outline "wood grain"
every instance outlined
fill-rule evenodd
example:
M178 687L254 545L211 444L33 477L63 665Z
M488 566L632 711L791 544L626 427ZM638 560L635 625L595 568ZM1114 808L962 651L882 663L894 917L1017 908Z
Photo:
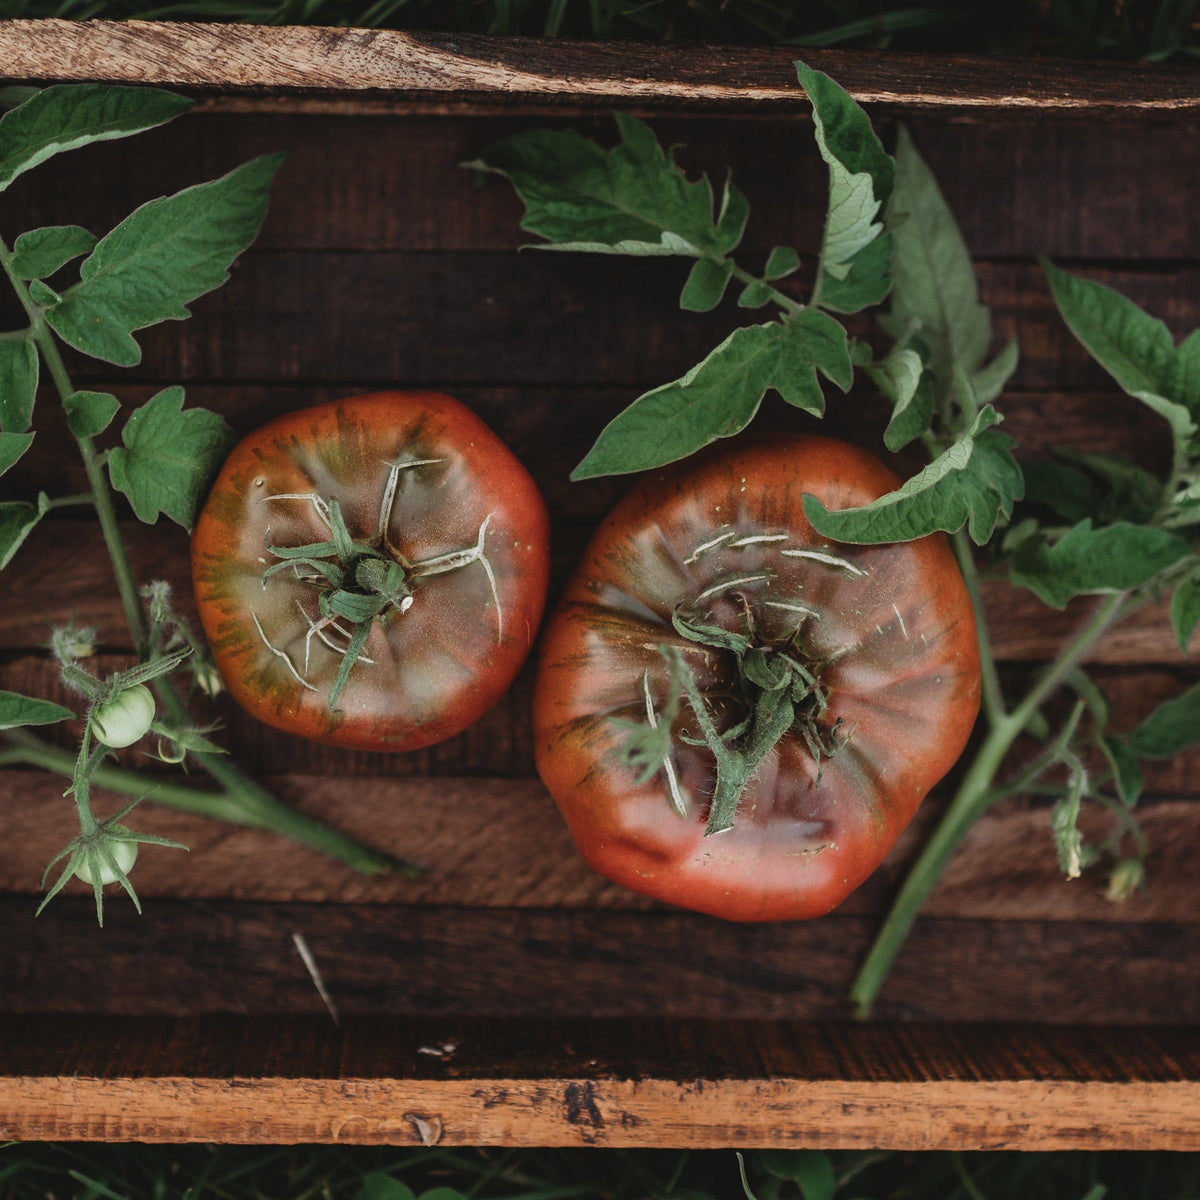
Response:
M603 106L640 101L663 107L798 111L805 102L792 65L796 53L785 47L725 48L669 44L599 43L460 35L413 34L390 30L204 24L45 20L0 22L0 56L8 78L42 82L98 79L165 85L225 93L365 94L475 108L535 102L543 106ZM835 76L861 103L960 113L1075 114L1150 114L1183 117L1200 107L1200 87L1193 72L1170 67L1150 68L1117 63L1014 62L933 56L806 50L805 60Z
M352 119L281 114L268 117L197 114L132 139L89 146L19 177L6 193L5 235L38 225L83 222L100 234L148 199L221 174L260 153L287 151L257 248L368 251L499 251L536 239L518 229L523 206L507 183L492 178L482 190L459 164L477 157L491 142L519 130L566 124L560 119L392 117ZM1195 260L1200 242L1200 214L1190 192L1200 159L1200 125L1114 123L1078 126L1044 122L1031 126L967 125L905 114L905 122L937 180L974 255L981 259L1035 258L1160 262ZM657 113L650 124L692 178L702 172L719 181L728 169L751 205L740 261L754 269L775 244L791 244L807 258L818 252L826 205L827 176L808 123L784 118L681 117ZM617 138L609 116L571 119L570 126L606 145ZM93 185L85 200L67 182L85 176ZM886 145L894 144L892 121L879 122Z
M1195 1031L921 1026L639 1020L555 1022L349 1019L338 1030L326 1019L93 1020L91 1039L81 1039L76 1022L29 1016L12 1022L0 1046L0 1136L24 1139L420 1144L421 1126L441 1145L875 1147L885 1127L889 1146L906 1149L1196 1148L1200 1143L1200 1090Z
M34 922L31 897L0 898L5 971L0 980L0 1012L199 1016L214 1013L314 1015L324 1007L292 939L301 934L340 1015L565 1018L585 1014L596 1017L845 1019L850 982L878 924L871 918L835 914L807 923L735 926L686 912L308 904L156 899L139 917L128 902L106 904L104 930L98 930L91 897L60 897ZM1130 923L923 918L917 923L875 1009L878 1020L1178 1025L1200 1023L1200 984L1192 965L1200 949L1200 926L1195 921Z
M145 848L137 861L136 887L143 900L180 899L579 910L667 910L600 877L583 864L549 796L536 778L436 777L355 777L352 763L343 774L267 776L263 781L275 795L338 828L427 868L423 879L368 878L328 863L314 852L259 831L213 822L155 805L152 781L147 784L148 802L132 820L136 827L181 842L190 849L185 860L179 852ZM1113 923L1190 922L1197 908L1193 847L1200 841L1200 803L1195 796L1165 800L1152 795L1141 804L1138 819L1150 847L1148 889L1121 905L1105 900L1107 869L1102 862L1077 881L1065 881L1055 853L1048 806L1012 800L981 818L958 849L923 910L927 916L967 920L1082 921ZM73 816L62 796L62 781L36 772L0 772L0 873L6 893L39 896L43 869L71 835ZM842 915L881 917L913 858L940 817L948 795L944 786L928 800L878 872L837 910ZM1090 809L1081 824L1089 841L1101 841L1112 829L1111 821ZM97 789L97 811L106 812L118 802ZM1189 755L1177 768L1194 771L1199 755ZM71 882L66 895L88 895L83 884ZM113 903L125 903L113 889Z

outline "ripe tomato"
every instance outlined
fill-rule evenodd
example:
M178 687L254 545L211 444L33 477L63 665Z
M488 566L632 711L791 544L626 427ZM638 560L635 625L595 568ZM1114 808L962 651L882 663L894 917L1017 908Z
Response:
M910 543L865 547L832 544L815 533L803 514L802 496L810 492L831 509L859 506L895 488L898 479L865 451L821 437L748 440L641 480L598 529L545 632L533 701L538 771L562 811L583 856L599 872L631 889L692 909L735 920L795 919L820 915L838 904L878 866L927 792L960 756L974 723L980 700L979 652L971 603L949 546L941 534Z
M223 466L196 526L192 543L193 582L202 624L222 678L234 698L261 721L307 738L353 748L407 751L446 739L475 722L506 691L530 649L544 605L548 576L548 519L542 498L527 471L480 419L451 397L431 393L378 393L301 410L276 420L241 441Z

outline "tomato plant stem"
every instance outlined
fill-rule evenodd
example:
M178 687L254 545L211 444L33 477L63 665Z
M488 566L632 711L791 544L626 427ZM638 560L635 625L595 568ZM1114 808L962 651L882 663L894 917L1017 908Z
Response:
M732 272L734 278L745 284L757 284L765 288L770 299L792 317L805 310L805 305L789 297L768 283L763 279L742 268L735 266Z
M879 991L921 908L951 856L973 824L999 796L993 786L996 774L1015 740L1046 701L1111 626L1144 602L1144 598L1120 591L1101 602L1073 640L1039 678L1012 713L988 722L990 727L944 816L909 872L852 985L849 995L856 1017L869 1017Z
M367 875L398 872L415 879L423 873L419 867L364 845L288 807L255 785L236 794L213 792L126 769L100 765L90 776L95 785L118 794L140 798L185 812L280 834L329 856ZM4 731L0 766L20 764L37 767L66 776L73 776L77 757L23 730Z
M985 613L979 575L966 529L960 529L950 540L972 604L980 653L982 705L985 717L990 725L994 726L1003 720L1006 711Z

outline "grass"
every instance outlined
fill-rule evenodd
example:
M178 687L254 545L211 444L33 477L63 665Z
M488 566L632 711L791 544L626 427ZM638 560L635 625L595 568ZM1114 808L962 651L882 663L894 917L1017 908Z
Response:
M390 1149L343 1147L255 1147L11 1144L0 1148L0 1200L415 1200L712 1200L737 1200L745 1196L736 1155L730 1151L701 1151ZM746 1155L746 1180L758 1200L1200 1200L1200 1156L1144 1153L973 1154L856 1152L761 1152Z
M897 0L609 0L9 0L0 0L0 18L37 17L227 21L269 24L315 24L594 39L673 40L911 49L999 54L1032 54L1160 60L1178 56L1200 57L1200 0L936 0L913 4Z

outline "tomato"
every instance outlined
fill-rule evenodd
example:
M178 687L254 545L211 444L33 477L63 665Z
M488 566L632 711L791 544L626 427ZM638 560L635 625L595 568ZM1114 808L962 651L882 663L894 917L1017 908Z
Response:
M548 576L548 521L544 503L529 473L482 421L454 399L440 394L388 392L361 396L310 408L279 418L242 440L224 464L196 525L192 542L193 581L200 617L218 670L233 698L262 722L311 739L359 749L410 750L448 738L478 720L506 691L530 650L544 607Z
M111 748L125 748L138 741L149 732L156 713L156 705L153 695L146 686L138 684L122 689L118 694L98 705L91 716L92 730L98 740Z
M111 840L104 842L105 847L115 863L125 875L129 874L137 858L138 848L136 842ZM98 848L92 852L93 858L99 868L99 879L102 887L118 881L118 876L102 851ZM92 865L88 855L84 855L74 869L75 876L85 883L91 885L93 881Z
M947 541L941 534L910 543L862 547L834 544L816 534L803 515L802 496L810 492L831 509L863 505L896 487L897 478L867 452L831 439L795 436L748 440L642 479L597 530L545 631L534 694L534 731L538 769L586 860L609 879L661 900L728 919L758 921L814 917L835 907L879 865L928 791L957 760L973 727L980 701L979 651L971 602Z

